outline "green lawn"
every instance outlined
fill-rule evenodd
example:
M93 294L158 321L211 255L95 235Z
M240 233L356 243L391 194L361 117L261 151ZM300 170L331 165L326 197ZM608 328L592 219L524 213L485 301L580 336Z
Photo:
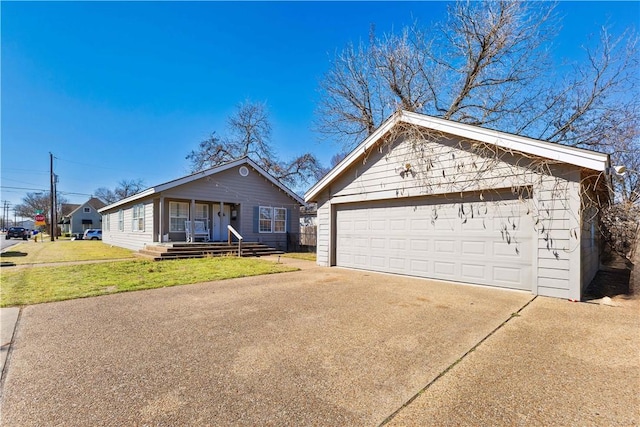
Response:
M216 257L215 258L195 259L156 262L144 260L138 260L49 267L3 267L0 283L0 307L18 306L109 294L113 293L156 288L241 277L292 271L297 269L271 262L252 258ZM92 242L69 242L83 244Z
M133 258L135 253L130 250L117 247L113 247L100 241L80 240L71 241L69 240L61 240L53 242L49 241L37 242L32 241L18 244L9 248L7 252L0 254L1 261L4 263L12 263L17 265L30 264L50 263L70 261L78 261Z

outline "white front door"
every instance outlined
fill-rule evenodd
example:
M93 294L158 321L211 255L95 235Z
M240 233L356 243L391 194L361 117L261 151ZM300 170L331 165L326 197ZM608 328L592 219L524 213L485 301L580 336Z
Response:
M230 218L231 210L229 205L223 205L221 210L220 204L214 204L214 233L213 238L217 241L226 241L228 236L227 227L230 223Z

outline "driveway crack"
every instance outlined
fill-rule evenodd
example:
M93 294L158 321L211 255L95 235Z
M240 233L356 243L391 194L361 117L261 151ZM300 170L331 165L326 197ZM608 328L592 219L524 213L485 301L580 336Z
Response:
M520 313L538 297L534 295L534 296L515 312L485 336L453 363L447 367L431 381L386 418L378 425L381 427L389 423L401 411L413 402L419 396L429 389L433 384L445 375L458 364L464 360L469 354L473 352L489 338L506 325L509 321L515 317L519 317Z

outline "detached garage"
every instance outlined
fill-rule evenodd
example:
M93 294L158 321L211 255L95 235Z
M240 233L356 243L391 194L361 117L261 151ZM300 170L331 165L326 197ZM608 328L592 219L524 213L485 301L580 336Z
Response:
M535 294L573 299L579 299L599 268L599 248L597 213L600 205L608 202L608 155L522 137L408 112L397 112L306 193L306 201L318 203L318 265L344 267L530 291Z

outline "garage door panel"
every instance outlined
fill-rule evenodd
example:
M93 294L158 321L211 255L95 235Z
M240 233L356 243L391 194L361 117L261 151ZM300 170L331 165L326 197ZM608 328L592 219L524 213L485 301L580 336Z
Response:
M386 220L380 219L372 219L370 222L370 228L372 232L382 232L386 231Z
M403 272L406 270L406 259L404 258L393 257L389 257L389 265L390 269L397 270L401 270L399 271Z
M474 283L477 281L484 281L487 279L486 274L486 269L484 265L476 264L462 264L462 277Z
M410 240L410 250L415 251L423 252L427 252L429 249L429 240L425 239L414 239L416 238Z
M387 244L387 240L383 238L373 238L372 236L371 241L371 248L375 250L378 249L386 249L387 247L386 242Z
M497 266L493 268L493 276L494 280L507 283L513 284L517 284L522 280L521 273L522 270L519 268L510 268L502 266Z
M425 260L416 259L412 259L410 262L410 269L411 273L415 275L422 276L426 273L430 273L429 266L429 262Z
M538 239L533 239L533 224L525 206L519 200L509 200L495 204L489 203L464 203L464 214L458 202L446 199L426 198L412 201L405 207L402 201L372 202L336 207L336 265L387 272L531 290L533 246Z
M478 255L482 256L487 255L486 248L486 241L461 241L461 251L463 255Z
M508 244L505 242L500 241L496 242L493 242L493 254L495 257L499 257L503 259L518 259L523 258L523 254L520 248L521 245L516 243Z
M479 232L483 233L486 231L486 227L484 218L472 218L474 219L467 218L465 223L461 223L461 228L466 232Z
M386 258L387 257L377 256L372 256L370 257L371 261L371 265L374 267L383 268L387 267Z
M370 263L368 260L366 255L359 254L355 254L353 257L353 261L355 265L356 266L361 268L364 267L368 266Z
M450 278L455 276L455 263L451 262L438 261L434 261L434 273L441 275L446 278Z
M361 220L357 221L350 221L349 224L349 230L358 231L368 230L369 229L369 225L368 221L364 220Z
M389 241L389 249L392 250L405 250L406 248L407 243L409 243L407 240L398 238L390 238Z
M425 231L429 230L430 220L428 219L423 218L420 218L416 219L410 219L409 222L409 229L418 232Z
M435 251L439 253L445 253L454 254L456 250L456 242L452 240L435 240L434 243Z
M406 219L390 219L389 222L389 227L391 231L402 231L406 230Z

